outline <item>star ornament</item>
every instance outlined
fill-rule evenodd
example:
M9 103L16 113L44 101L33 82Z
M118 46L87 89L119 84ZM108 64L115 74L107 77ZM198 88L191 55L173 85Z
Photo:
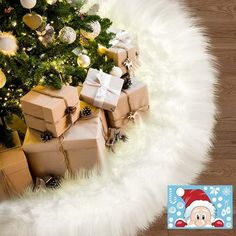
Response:
M128 71L129 69L130 71L133 66L133 64L130 58L127 58L123 63L123 65L127 67Z
M137 114L137 112L131 111L132 112L128 113L127 118L129 120L135 121Z

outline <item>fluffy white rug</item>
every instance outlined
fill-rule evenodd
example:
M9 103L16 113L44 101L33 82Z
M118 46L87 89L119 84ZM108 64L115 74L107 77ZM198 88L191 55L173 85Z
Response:
M136 235L139 229L147 228L149 223L153 222L156 216L160 215L166 203L167 184L184 184L192 182L202 170L207 160L215 121L214 117L216 110L214 102L214 84L217 80L211 57L207 51L207 42L201 31L195 24L186 11L177 1L169 0L105 0L100 2L102 15L109 17L120 27L138 34L141 53L142 66L137 76L147 83L150 89L151 107L150 119L132 129L129 134L129 144L121 145L117 150L116 155L109 155L109 165L100 177L95 177L87 181L77 180L67 180L59 191L52 192L30 193L20 200L0 204L0 236L43 236L47 235L54 236L94 236L115 236Z

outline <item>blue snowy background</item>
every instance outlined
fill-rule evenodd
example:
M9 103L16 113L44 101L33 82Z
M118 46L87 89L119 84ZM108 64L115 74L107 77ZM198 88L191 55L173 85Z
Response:
M178 188L189 189L200 189L204 191L208 196L211 200L212 204L216 207L216 214L215 218L221 218L224 222L224 227L218 228L207 228L210 229L233 229L233 189L232 185L216 185L212 186L208 185L168 185L168 193L167 216L167 223L168 229L184 229L182 228L175 228L175 221L180 218L184 219L185 203L182 198L176 195L176 191ZM185 229L200 229L196 227L192 228L188 227ZM203 229L207 229L206 227Z

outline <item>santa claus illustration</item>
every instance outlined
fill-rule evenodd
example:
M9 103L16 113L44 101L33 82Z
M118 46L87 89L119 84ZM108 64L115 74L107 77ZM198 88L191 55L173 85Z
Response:
M185 208L184 219L177 219L175 223L176 228L177 227L221 227L225 226L223 220L219 219L215 219L216 212L216 208L215 207L212 203L210 199L204 191L200 189L188 189L184 190L183 188L178 188L176 192L177 196L181 197L185 203Z

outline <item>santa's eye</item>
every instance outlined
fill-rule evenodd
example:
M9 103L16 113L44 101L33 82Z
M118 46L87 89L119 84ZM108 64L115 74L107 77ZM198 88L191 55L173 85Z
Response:
M206 216L204 215L202 215L202 220L205 220Z
M196 218L198 221L200 218L200 217L197 213Z

